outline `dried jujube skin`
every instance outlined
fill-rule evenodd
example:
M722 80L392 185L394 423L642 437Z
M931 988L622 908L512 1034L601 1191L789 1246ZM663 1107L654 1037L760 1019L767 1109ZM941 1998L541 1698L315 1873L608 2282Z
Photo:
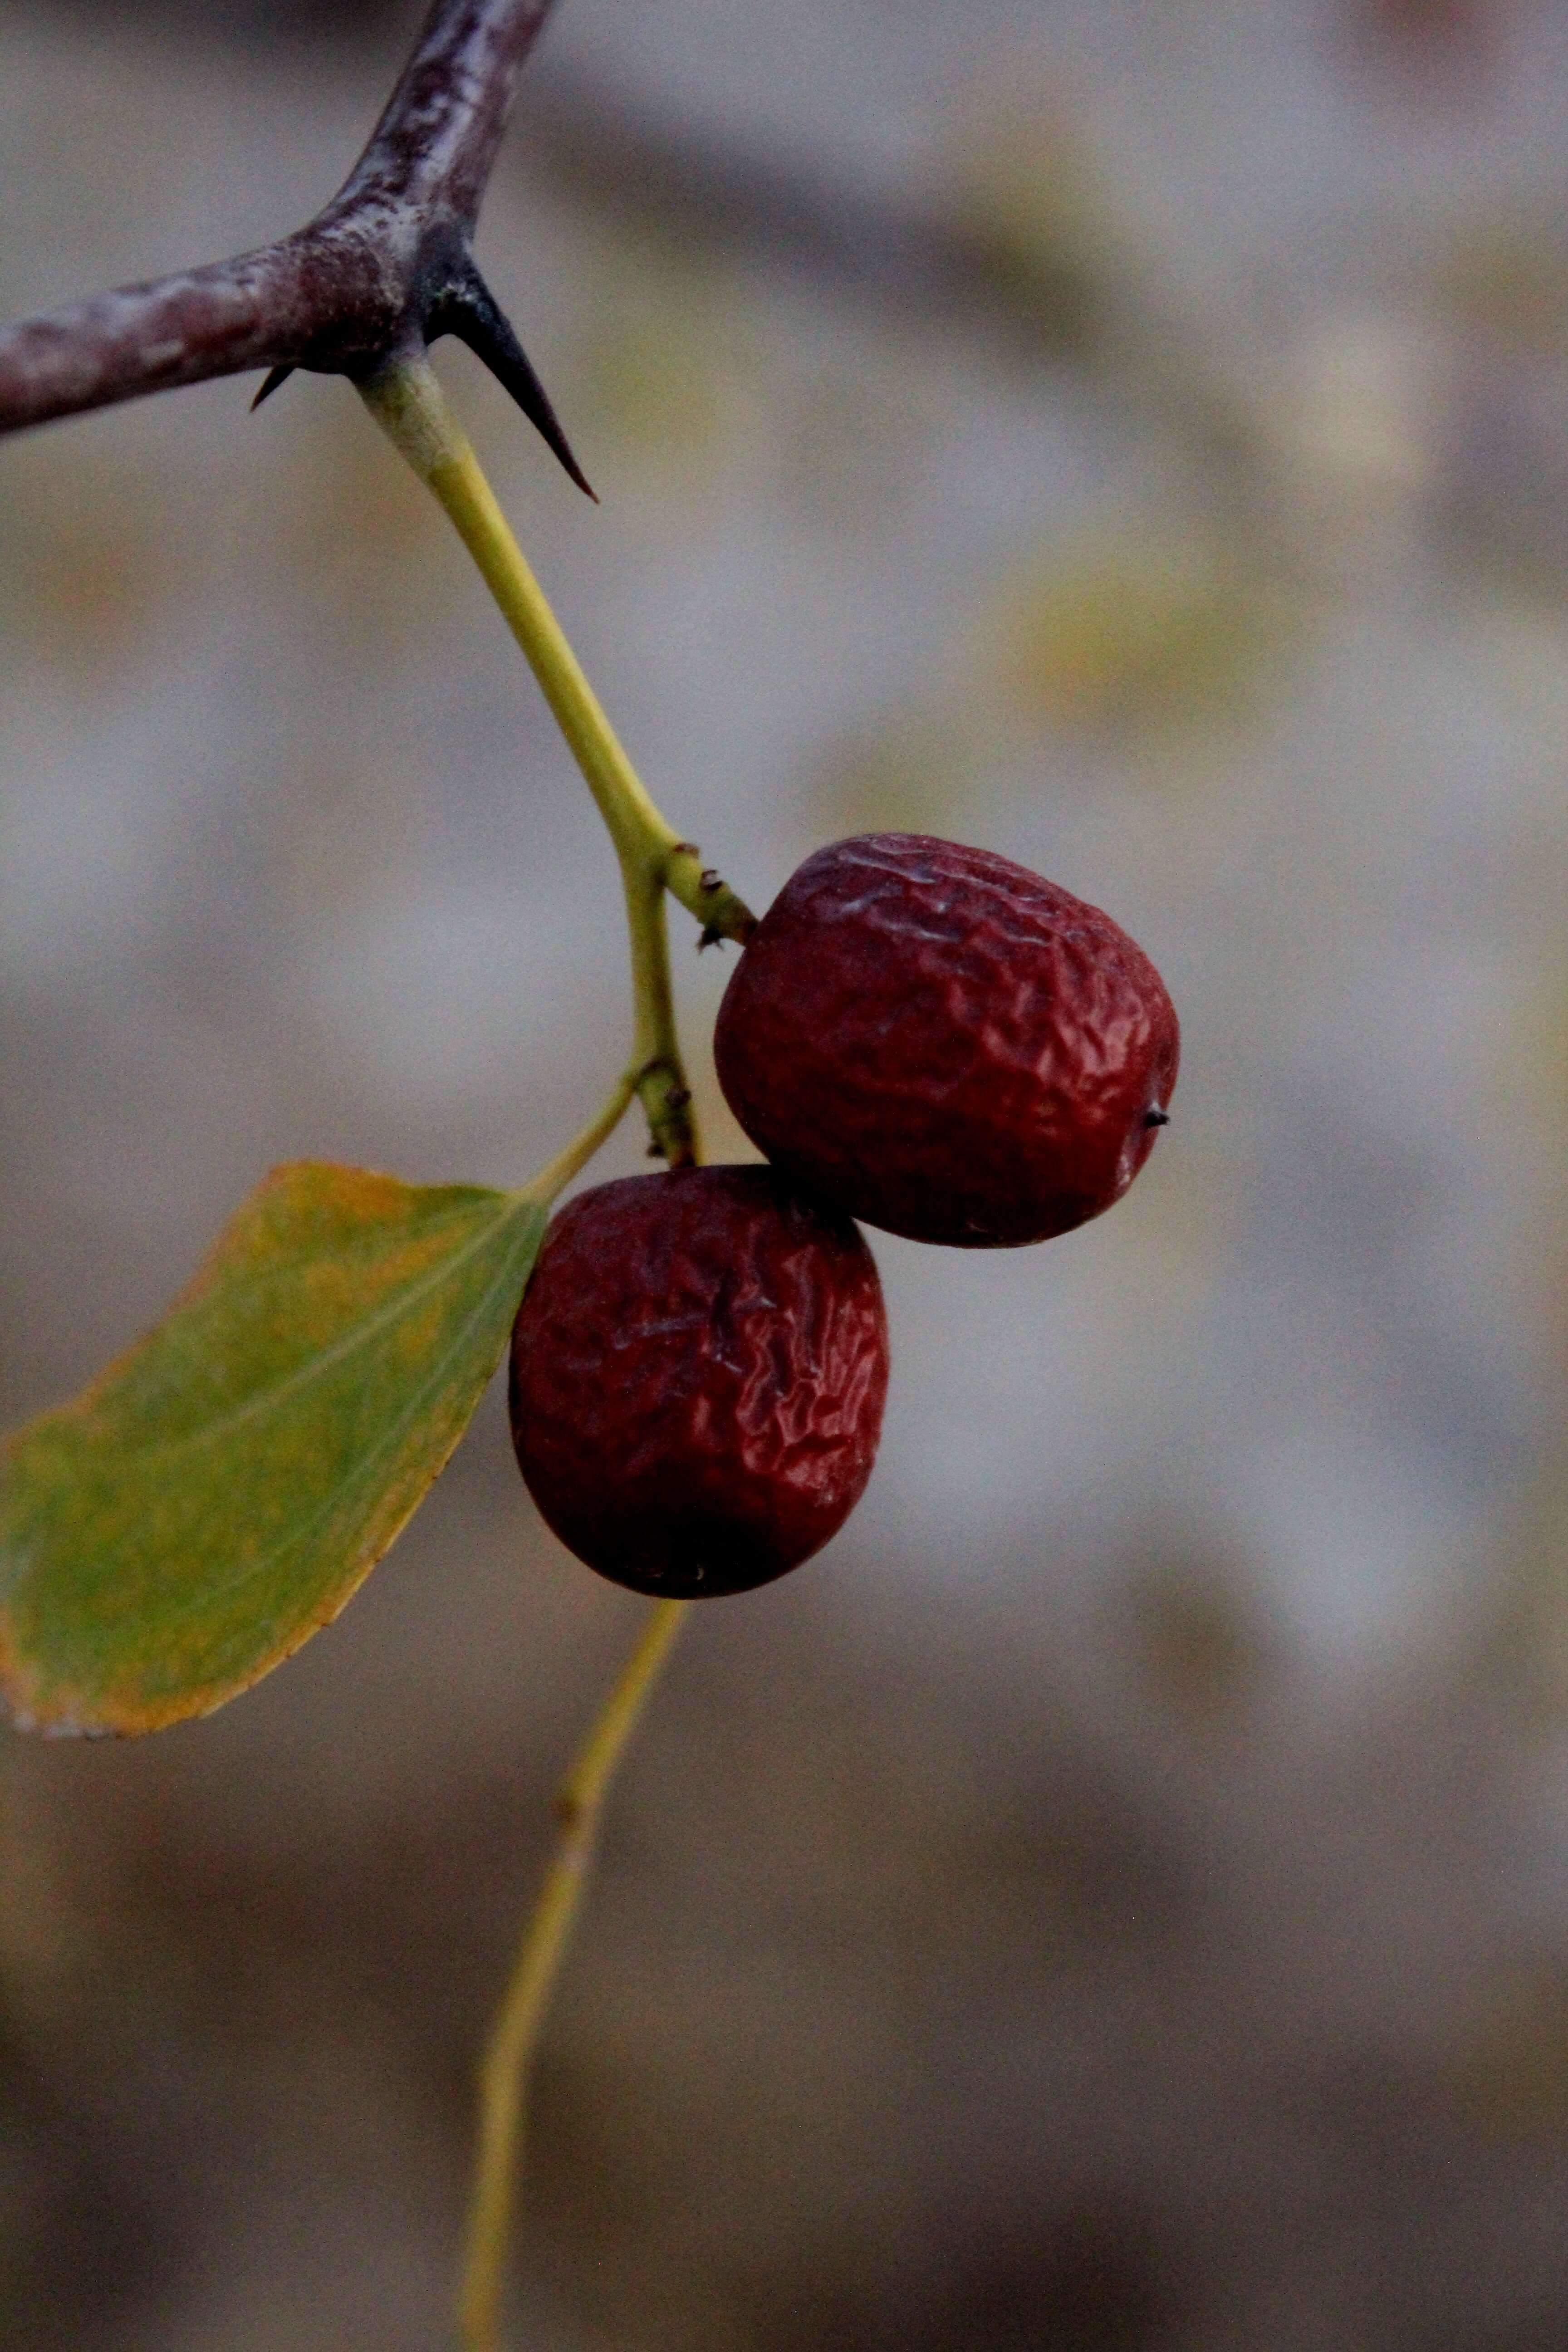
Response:
M1177 1017L1155 966L1108 915L1026 868L988 852L922 835L887 834L854 837L818 850L798 868L760 923L731 978L716 1024L715 1057L723 1092L743 1129L773 1165L846 1213L909 1238L974 1247L1028 1244L1068 1232L1110 1207L1131 1184L1165 1119L1180 1059Z
M764 1167L708 1167L616 1181L578 1196L553 1219L513 1328L510 1393L514 1447L529 1490L552 1529L586 1563L617 1582L657 1596L696 1597L743 1591L777 1577L815 1553L836 1533L866 1486L879 1435L888 1370L886 1322L875 1262L855 1225Z

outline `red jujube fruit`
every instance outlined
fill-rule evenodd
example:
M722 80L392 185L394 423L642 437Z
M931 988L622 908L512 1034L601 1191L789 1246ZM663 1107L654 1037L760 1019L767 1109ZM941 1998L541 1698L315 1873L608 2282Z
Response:
M877 1267L850 1220L805 1199L773 1169L712 1166L615 1181L575 1198L552 1221L512 1330L510 1392L513 1440L522 1475L547 1524L581 1559L616 1582L656 1596L696 1597L740 1592L774 1579L815 1553L836 1533L867 1485L879 1433L888 1375L886 1324Z
M741 1126L771 1161L825 1201L868 1223L915 1239L978 1247L1028 1244L1067 1232L1110 1207L1130 1185L1165 1118L1180 1058L1177 1018L1156 969L1107 915L1006 858L924 835L889 834L853 837L816 851L792 876L746 947L723 998L714 1038L719 1080Z

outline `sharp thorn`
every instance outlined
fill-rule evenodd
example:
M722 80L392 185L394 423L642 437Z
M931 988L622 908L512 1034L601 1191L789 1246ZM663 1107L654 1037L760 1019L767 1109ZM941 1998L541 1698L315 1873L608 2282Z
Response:
M487 366L540 434L574 483L597 504L597 497L577 462L545 392L513 331L471 261L458 278L447 283L426 322L426 342L447 333L455 334Z
M250 404L250 413L254 414L287 380L294 372L293 364L281 364L271 367Z

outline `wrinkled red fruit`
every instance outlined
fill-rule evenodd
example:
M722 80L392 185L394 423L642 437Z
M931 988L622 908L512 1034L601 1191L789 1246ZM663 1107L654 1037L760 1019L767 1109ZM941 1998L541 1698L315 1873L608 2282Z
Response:
M577 1197L552 1220L513 1329L510 1396L514 1446L527 1486L547 1523L577 1556L614 1581L656 1596L695 1597L739 1592L769 1581L816 1553L837 1531L865 1488L877 1448L887 1387L887 1331L877 1267L850 1220L805 1200L773 1170L753 1167L709 1167L615 1181Z
M795 871L760 924L728 985L714 1036L719 1079L738 1120L768 1159L817 1195L865 1222L915 1239L978 1247L1028 1244L1067 1232L1110 1207L1131 1183L1164 1119L1179 1062L1176 1014L1154 966L1108 916L1008 859L924 835L889 834L854 837L818 850Z

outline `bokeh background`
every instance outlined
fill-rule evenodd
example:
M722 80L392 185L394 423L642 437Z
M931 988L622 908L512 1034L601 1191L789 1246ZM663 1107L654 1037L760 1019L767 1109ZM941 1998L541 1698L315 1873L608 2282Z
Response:
M1531 0L561 0L489 195L479 248L604 499L592 509L456 345L440 368L616 721L668 812L758 905L816 842L872 825L948 831L1023 859L1115 913L1162 964L1185 1029L1175 1122L1117 1213L1043 1250L975 1258L879 1239L896 1361L884 1453L866 1504L830 1552L774 1589L699 1611L614 1806L601 1878L548 2035L515 2280L514 2341L542 2352L1558 2351L1568 2339L1568 11ZM234 380L0 446L0 1403L13 1421L66 1397L149 1322L270 1163L321 1154L432 1180L521 1181L596 1102L626 1035L616 876L585 795L458 545L340 383L300 376L253 419ZM445 2344L477 2052L548 1842L548 1793L639 1612L563 1555L530 1513L494 1394L421 1516L334 1629L217 1718L139 1745L0 1747L0 2342L37 2352L395 2352ZM402 5L0 4L0 311L33 309L277 235L331 193L389 87L415 19ZM711 1149L746 1153L713 1090L705 1039L725 972L675 915L678 971Z

